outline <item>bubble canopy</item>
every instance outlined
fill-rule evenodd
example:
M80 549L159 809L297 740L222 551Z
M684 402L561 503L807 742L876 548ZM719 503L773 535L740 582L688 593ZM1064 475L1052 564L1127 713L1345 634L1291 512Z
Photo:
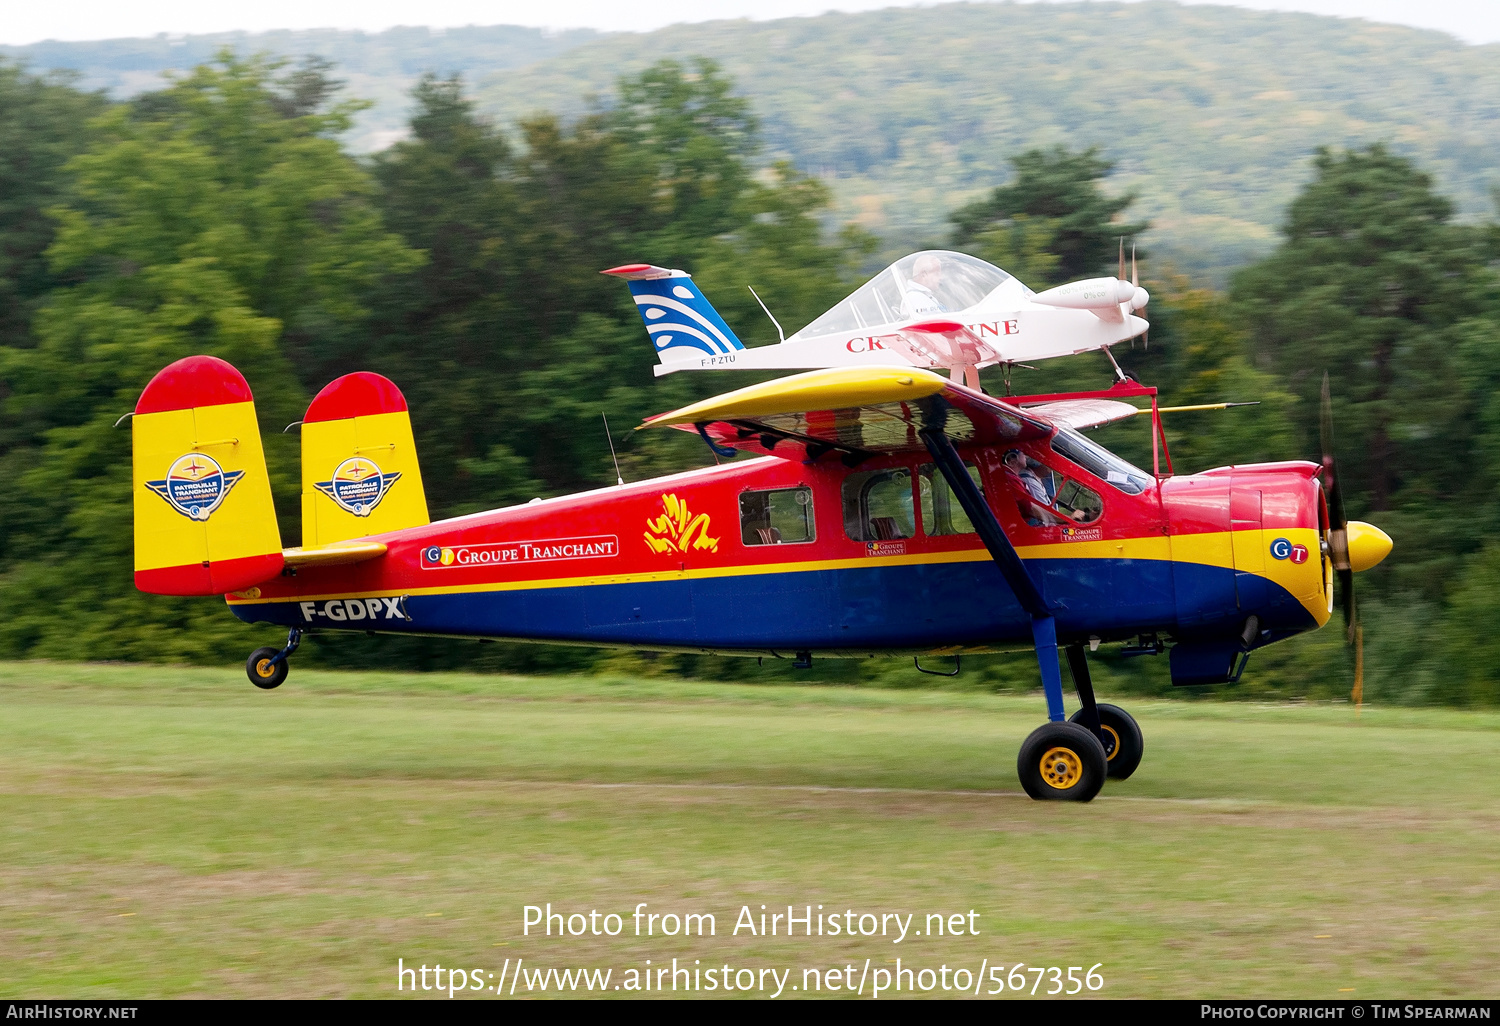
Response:
M978 258L953 251L927 250L905 256L888 266L844 300L792 336L787 341L858 331L911 319L918 316L964 310L977 304L1012 277L1009 273Z

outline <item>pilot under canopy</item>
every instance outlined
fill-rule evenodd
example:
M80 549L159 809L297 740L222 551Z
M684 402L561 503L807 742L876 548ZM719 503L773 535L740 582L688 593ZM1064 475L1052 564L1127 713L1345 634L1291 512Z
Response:
M1034 293L1006 271L975 257L952 251L928 250L911 254L895 261L837 305L786 340L790 343L829 335L855 333L920 317L959 312L976 306L999 291L1015 301L1023 302Z

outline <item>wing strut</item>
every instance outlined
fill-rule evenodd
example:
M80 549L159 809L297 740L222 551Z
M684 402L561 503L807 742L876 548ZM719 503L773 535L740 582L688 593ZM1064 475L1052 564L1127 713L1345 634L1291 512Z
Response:
M1035 581L967 471L953 443L944 430L949 404L938 395L922 402L926 418L920 436L1012 591L1031 618L1034 642L1050 720L1058 723L1065 719L1062 687L1054 619Z

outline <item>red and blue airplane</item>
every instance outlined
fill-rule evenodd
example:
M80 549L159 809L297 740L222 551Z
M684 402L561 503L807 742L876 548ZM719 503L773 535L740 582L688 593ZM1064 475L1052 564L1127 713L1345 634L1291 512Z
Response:
M1125 710L1094 700L1086 653L1104 642L1169 653L1174 684L1232 683L1255 649L1321 626L1330 618L1337 574L1352 627L1352 573L1380 562L1392 543L1378 528L1345 520L1331 461L1258 464L1174 476L1153 388L1122 380L1106 391L999 399L907 360L817 369L740 389L650 419L641 427L696 431L717 454L752 459L430 523L406 403L395 384L372 372L342 376L314 397L302 425L303 546L281 547L251 392L240 372L215 357L191 356L162 369L145 388L133 416L136 583L143 592L223 596L239 619L287 628L287 645L253 651L246 672L259 688L278 687L304 633L345 630L786 658L806 667L814 657L953 656L1035 648L1049 718L1020 747L1018 776L1032 798L1086 801L1135 770L1144 752L1140 728ZM1085 430L1138 414L1150 416L1155 466L1142 471L1088 439ZM928 312L901 328L901 353L962 352L967 325ZM1065 655L1080 707L1068 718L1058 656ZM659 283L631 264L620 276Z

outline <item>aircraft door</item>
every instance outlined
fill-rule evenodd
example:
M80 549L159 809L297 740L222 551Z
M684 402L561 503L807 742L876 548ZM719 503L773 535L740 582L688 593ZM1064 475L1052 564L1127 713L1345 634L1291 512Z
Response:
M1234 561L1236 592L1240 611L1248 613L1263 606L1267 599L1265 569L1266 547L1263 543L1262 524L1262 494L1259 488L1232 485L1230 497L1230 526L1232 533L1232 552Z

